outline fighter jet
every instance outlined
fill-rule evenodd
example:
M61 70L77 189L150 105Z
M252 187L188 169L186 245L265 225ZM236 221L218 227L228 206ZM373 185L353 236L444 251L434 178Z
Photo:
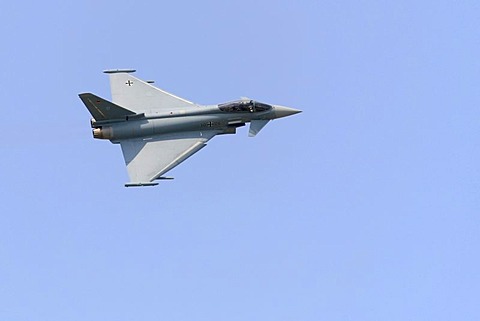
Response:
M272 105L245 98L235 101L213 105L200 105L174 95L152 85L154 81L143 81L131 75L135 70L128 69L104 70L110 77L112 103L91 93L83 93L78 95L93 117L90 121L94 138L109 140L115 144L120 144L130 180L124 187L149 186L156 186L160 180L172 178L163 176L168 172L204 147L208 141L217 135L228 134L235 134L237 128L250 123L249 136L253 138L271 120L299 113L299 110L278 105Z

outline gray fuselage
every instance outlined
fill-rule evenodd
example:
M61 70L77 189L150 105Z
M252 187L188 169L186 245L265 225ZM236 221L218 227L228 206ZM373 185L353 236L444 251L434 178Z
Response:
M96 122L92 119L92 127L94 127L94 137L101 139L108 139L114 142L123 139L146 137L154 135L181 132L209 130L214 130L220 133L230 134L235 134L235 128L242 126L246 123L254 120L275 119L275 107L262 111L245 110L235 111L222 111L218 105L209 105L205 106L197 105L194 107L188 107L184 109L179 109L161 113L157 112L146 114L141 117L130 117L117 121L113 121L106 123Z

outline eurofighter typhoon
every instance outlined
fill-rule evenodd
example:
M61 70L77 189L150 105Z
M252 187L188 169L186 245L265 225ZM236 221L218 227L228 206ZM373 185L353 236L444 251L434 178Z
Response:
M235 134L237 128L250 123L249 136L253 138L271 120L292 115L302 111L282 106L263 103L246 98L240 100L214 105L199 105L169 93L152 85L153 81L143 81L131 75L136 70L105 70L110 77L112 103L91 93L83 93L78 95L93 117L91 123L94 138L110 140L113 144L120 144L130 180L125 187L158 185L158 180L172 179L163 175L203 148L209 140L217 135L228 134Z

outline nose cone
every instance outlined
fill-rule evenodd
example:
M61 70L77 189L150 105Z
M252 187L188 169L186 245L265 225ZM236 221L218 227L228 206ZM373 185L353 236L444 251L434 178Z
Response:
M274 108L275 118L279 118L288 116L296 114L301 112L303 111L292 108L287 107L278 105L274 105Z

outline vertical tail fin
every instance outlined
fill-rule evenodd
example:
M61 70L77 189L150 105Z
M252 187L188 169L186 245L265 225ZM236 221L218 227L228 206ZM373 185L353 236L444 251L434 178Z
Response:
M95 120L100 121L105 120L116 119L120 119L124 118L129 115L134 115L135 113L129 110L112 103L93 94L89 93L83 93L78 95L82 101L85 105Z

